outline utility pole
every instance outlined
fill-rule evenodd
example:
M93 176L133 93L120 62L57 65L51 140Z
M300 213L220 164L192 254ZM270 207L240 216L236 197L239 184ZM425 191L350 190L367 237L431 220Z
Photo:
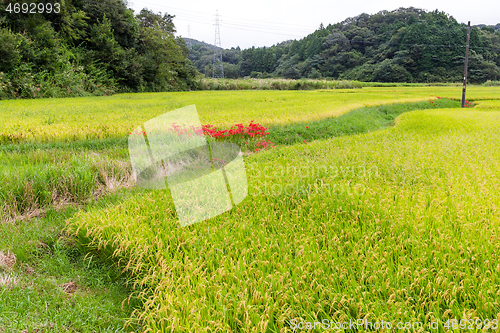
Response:
M214 44L216 48L214 52L213 69L213 78L224 78L223 64L222 61L222 51L220 35L219 17L218 10L216 11L215 32L215 44Z
M463 89L462 98L462 103L461 105L463 109L465 105L466 88L467 78L468 59L469 49L470 29L470 21L468 21L467 33L466 44L465 60L464 67Z

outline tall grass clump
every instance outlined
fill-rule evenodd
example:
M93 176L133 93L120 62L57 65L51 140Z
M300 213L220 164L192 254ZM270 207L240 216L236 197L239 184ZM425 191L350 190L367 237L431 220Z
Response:
M493 81L490 80L486 81L486 82L482 84L482 86L489 87L496 87L500 86L500 81Z
M362 83L355 81L344 81L322 80L303 79L299 80L289 79L220 79L202 78L199 82L199 89L202 90L304 90L327 89L353 89L362 87Z
M461 83L414 83L382 82L367 82L347 80L307 79L298 79L300 80L290 79L273 78L263 79L249 78L241 79L224 79L202 78L198 80L198 89L203 90L304 90L327 89L357 89L365 87L413 87L436 86L459 86Z
M111 79L104 78L99 72L94 75L85 73L82 68L69 68L64 71L53 73L46 71L37 72L34 68L25 64L20 66L10 73L0 72L0 100L7 99L27 99L50 98L58 98L84 96L98 96L114 94L118 89L115 82Z
M113 192L119 187L131 185L131 169L128 161L121 161L91 152L79 153L72 149L60 150L55 150L19 152L10 153L0 152L2 162L0 174L0 219L7 220L21 218L38 213L53 205L83 204L105 193Z

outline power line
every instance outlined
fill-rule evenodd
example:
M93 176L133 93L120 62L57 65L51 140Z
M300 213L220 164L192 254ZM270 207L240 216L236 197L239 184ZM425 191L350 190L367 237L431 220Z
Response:
M224 74L222 58L222 49L220 36L220 32L219 17L218 10L216 11L215 24L215 42L214 44L216 48L214 51L213 72L213 78L224 78Z
M270 28L266 27L262 27L243 25L239 24L227 23L223 20L221 20L219 25L227 27L231 29L249 31L270 34L301 38L306 36L296 34L297 31L293 31L290 33L284 33L288 30L278 30L276 31ZM213 25L213 22L202 20L194 20L186 18L182 18L182 14L181 16L176 16L176 18L180 20L189 22L193 22L205 25ZM303 33L306 34L306 32Z
M189 24L188 27L188 39L189 39L187 43L188 50L189 49L193 48L192 47L191 34L191 29Z
M221 26L226 26L232 29L257 32L269 34L282 35L292 37L304 37L303 35L299 35L296 33L307 33L306 30L298 29L291 29L282 27L264 26L246 25L238 23L234 23L231 21L226 22L221 20L220 22ZM213 21L203 16L191 14L179 13L175 13L175 19L188 22L193 22L206 25L213 25ZM291 31L291 33L283 33L286 31ZM156 9L160 9L158 6Z
M209 19L210 16L203 12L196 11L177 8L169 6L159 5L144 1L137 1L140 3L152 5L165 10L173 10L172 12L176 11L181 12L176 14L180 15L200 18L204 20ZM310 25L292 24L286 23L272 22L260 20L242 18L232 17L226 17L236 22L248 21L251 22L261 22L266 24L266 26L286 27L291 28L304 27L305 29L316 28Z
M91 3L104 6L113 8L122 9L123 9L123 7L112 5L102 3L90 0L82 0L85 2ZM125 8L128 9L130 8Z
M298 30L288 30L283 28L266 26L254 26L246 25L235 23L228 22L227 24L223 23L222 25L226 26L232 29L248 31L270 34L286 36L299 38L300 37L305 37L302 35L298 35L294 33L290 33L276 32L273 30L283 31L287 31L298 32ZM213 21L210 19L208 19L204 16L189 14L180 13L175 15L176 18L182 20L189 22L193 22L206 25L213 25ZM90 0L83 0L83 1L94 4L101 5L113 8L123 8L117 6L100 3ZM158 5L152 4L158 8L155 9L160 9ZM190 11L194 13L198 13L200 12ZM195 20L191 19L195 17ZM304 31L305 34L305 30L301 30ZM256 30L261 29L263 30Z
M309 29L303 29L305 30L299 29L295 29L283 28L268 26L254 26L238 23L234 23L230 21L221 21L225 24L223 25L229 25L237 27L246 27L253 28L253 27L261 29L270 29L278 31L291 31L295 32L299 31L308 32L311 30Z
M303 32L310 31L307 29L318 29L310 25L293 24L272 22L252 19L233 18L237 23L230 20L221 22L225 23L235 29L259 32L263 32L270 33L268 29L298 32ZM167 9L187 13L178 13L174 14L177 18L181 17L194 18L200 20L195 23L208 24L212 25L212 19L208 17L206 13L196 11L177 8L169 6L165 6L143 1L135 1L140 3L152 5L163 10ZM83 0L83 1L115 8L123 8L117 6L101 3L90 0ZM257 22L265 23L267 25L257 25L241 24L242 21ZM266 29L266 31L262 31L246 29L239 29L238 27L262 29ZM460 26L453 29L467 29L467 26ZM478 29L478 27L471 27L471 29ZM297 27L305 27L302 29L297 29ZM427 22L422 20L419 22Z
M291 29L283 28L288 24L273 23L260 20L244 19L238 19L238 22L246 20L247 21L261 22L272 25L276 25L278 27L253 25L248 25L239 23L234 23L231 21L222 21L222 25L232 29L242 30L262 33L298 37L307 37L300 35L296 35L292 33L274 32L279 31L306 32L302 29ZM466 47L463 45L454 45L432 44L415 44L401 43L379 42L352 40L345 39L352 43L376 44L385 45L414 46L431 47L463 48ZM171 7L169 6L168 8L189 13L195 13L193 14L187 14L181 13L174 16L178 17L178 16L197 19L195 22L200 24L213 25L212 20L207 18L205 13L177 8ZM95 4L116 8L124 8L116 6L97 2L90 0L83 0L83 1ZM470 49L480 49L498 51L500 50L496 48L482 47L477 46ZM154 4L143 1L137 1L140 3L150 4L159 8L159 4ZM461 26L453 29L467 29L467 26L463 27ZM191 22L194 20L186 19L184 19ZM293 25L296 26L302 26L307 27L304 25ZM168 7L160 6L164 9ZM470 27L474 29L478 27ZM255 29L265 29L263 30L257 30ZM279 27L281 24L283 27Z
M240 30L256 32L263 33L279 35L286 36L291 36L299 38L306 37L302 35L298 35L291 33L275 32L268 30L264 31L262 30L258 30L241 27L230 25L232 24L223 24L223 26L226 26L233 29Z

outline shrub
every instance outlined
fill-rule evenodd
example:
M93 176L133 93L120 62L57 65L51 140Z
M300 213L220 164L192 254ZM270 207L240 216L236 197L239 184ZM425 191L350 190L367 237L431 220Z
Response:
M412 78L409 72L405 68L398 64L397 64L395 60L391 59L386 59L379 65L375 69L372 76L371 81L384 82L411 82Z
M496 86L500 86L500 81L493 81L489 80L484 83L483 82L483 86L491 87Z
M20 53L16 46L18 39L16 35L9 30L1 28L0 31L0 72L7 72L13 69L20 59L21 57Z
M318 80L304 79L299 80L285 79L236 79L222 79L200 78L197 83L197 88L201 90L302 90L325 89L346 89L361 88L362 86L361 82L351 81Z

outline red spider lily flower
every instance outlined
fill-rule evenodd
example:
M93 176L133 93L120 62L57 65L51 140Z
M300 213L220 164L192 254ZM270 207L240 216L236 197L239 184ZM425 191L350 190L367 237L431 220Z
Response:
M248 126L244 126L244 125L240 123L233 125L230 129L224 130L217 130L216 126L210 124L202 125L200 131L194 131L203 135L207 135L217 139L229 138L229 140L234 137L238 136L242 138L247 137L254 138L252 137L269 135L269 132L265 132L267 128L257 123L252 120Z

